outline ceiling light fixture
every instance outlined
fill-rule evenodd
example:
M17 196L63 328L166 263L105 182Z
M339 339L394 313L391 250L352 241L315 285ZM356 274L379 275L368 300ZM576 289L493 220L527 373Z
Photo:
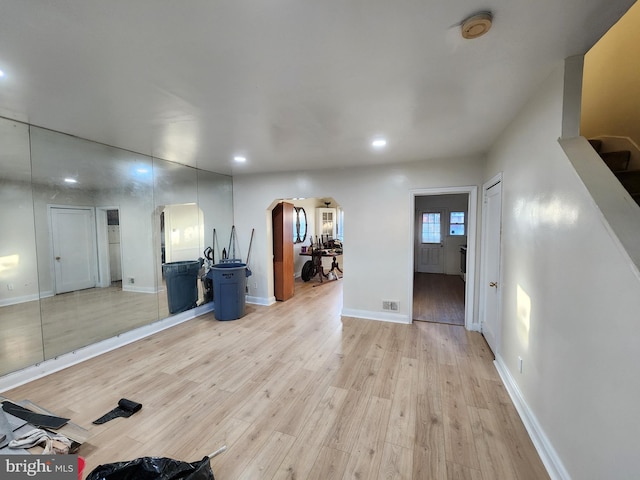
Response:
M246 157L242 156L234 156L234 161L241 163L246 162Z
M77 183L77 180L73 178L66 178L65 177L64 182L68 183L72 183L73 184Z
M1 69L0 72L0 79L2 76L3 78L5 74L4 73Z
M492 25L492 12L480 12L469 17L461 22L461 33L464 39L474 39L483 35L489 31Z
M379 149L384 148L387 144L387 140L383 138L376 138L378 139L374 139L371 144L373 148Z

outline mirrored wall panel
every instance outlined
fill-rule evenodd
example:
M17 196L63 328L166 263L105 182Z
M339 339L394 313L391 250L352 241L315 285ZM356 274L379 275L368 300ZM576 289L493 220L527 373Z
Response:
M31 163L29 153L29 126L0 118L0 212L0 223L2 227L0 237L0 374L14 371L44 360L40 313L32 189L31 180Z
M50 358L107 338L158 319L152 237L153 183L153 166L150 158L67 135L31 127L32 180L34 185L34 206L45 359Z
M0 157L2 191L0 195L0 219L13 229L3 229L0 246L0 342L0 375L46 360L184 311L209 301L203 281L208 266L203 254L212 240L209 231L217 221L226 223L220 227L230 232L232 217L232 178L157 159L40 128L0 119L0 134L4 147ZM185 290L185 266L189 267L189 289Z

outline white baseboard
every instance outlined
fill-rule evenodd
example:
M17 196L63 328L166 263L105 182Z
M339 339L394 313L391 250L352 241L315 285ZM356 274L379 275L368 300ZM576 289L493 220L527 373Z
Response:
M340 315L345 316L373 320L405 324L412 324L412 319L408 315L402 314L371 311L352 309L343 309Z
M147 287L137 286L129 284L124 284L123 282L122 289L122 290L126 292L141 293L155 294L159 292L159 290L154 287Z
M0 377L0 392L6 391L89 359L131 343L209 312L213 311L213 303L206 304L121 334L116 336L42 362L18 371Z
M544 432L535 415L526 402L515 380L509 371L500 355L496 355L496 359L494 364L528 433L549 475L552 480L572 480L569 474L566 470L560 458Z
M480 332L482 331L480 323L472 323L466 326L466 327L469 331Z
M40 298L39 294L35 293L35 294L13 297L9 297L4 299L0 299L0 307L14 305L34 301L39 300Z
M251 296L247 295L246 298L246 303L258 305L267 306L273 305L276 301L275 297L270 297L268 298Z

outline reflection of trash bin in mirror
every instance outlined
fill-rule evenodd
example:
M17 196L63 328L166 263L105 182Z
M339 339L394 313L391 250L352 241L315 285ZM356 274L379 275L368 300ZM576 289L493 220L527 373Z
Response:
M197 304L198 297L197 280L202 261L179 261L167 263L162 266L166 282L168 307L171 314L179 313L194 308Z

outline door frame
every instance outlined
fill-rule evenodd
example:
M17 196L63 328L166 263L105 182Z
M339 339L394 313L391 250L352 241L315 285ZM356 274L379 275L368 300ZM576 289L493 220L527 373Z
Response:
M499 224L500 223L498 261L498 285L496 294L497 298L496 313L495 343L493 347L495 351L491 352L497 357L500 351L502 319L502 283L503 273L502 250L502 206L503 188L504 184L502 176L502 172L500 172L482 185L482 200L483 204L482 215L482 239L481 262L482 267L480 273L479 306L480 313L479 320L480 332L482 332L482 327L485 322L487 300L489 289L489 279L486 278L488 262L488 219L486 206L486 194L489 189L499 184L501 189L500 194L500 204L501 206Z
M421 189L411 189L409 210L410 214L409 256L408 289L407 305L409 306L409 314L413 323L413 291L414 285L415 247L416 224L415 219L416 197L449 194L468 194L467 271L467 279L465 283L465 329L478 331L480 326L475 314L475 269L477 220L478 186L472 185L470 186L425 188Z
M97 245L98 267L98 272L96 286L102 288L111 287L110 257L108 236L107 229L108 225L107 216L107 210L117 210L120 214L120 207L116 206L99 206L94 208L96 209L96 229ZM122 243L120 240L120 254L122 259Z

